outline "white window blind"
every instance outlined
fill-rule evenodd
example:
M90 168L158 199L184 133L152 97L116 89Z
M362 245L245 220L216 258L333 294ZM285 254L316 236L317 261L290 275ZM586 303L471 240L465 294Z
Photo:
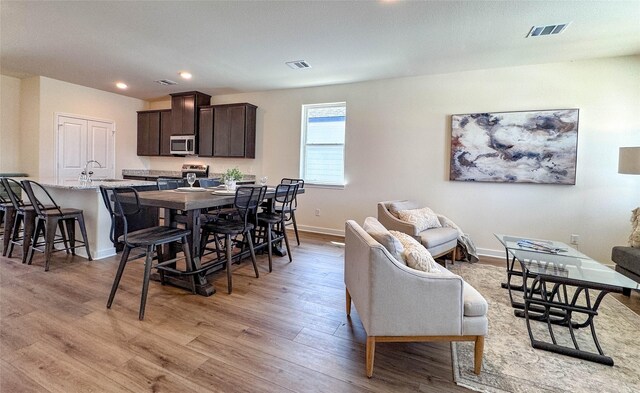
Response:
M329 185L344 185L344 154L346 111L346 103L303 105L303 113L301 159L301 176L308 184Z

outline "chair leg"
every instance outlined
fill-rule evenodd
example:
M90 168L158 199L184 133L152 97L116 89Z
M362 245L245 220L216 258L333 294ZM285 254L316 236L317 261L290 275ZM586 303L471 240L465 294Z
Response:
M10 242L12 239L12 233L13 225L15 221L16 217L16 211L13 209L11 209L6 212L4 219L4 224L3 247L3 251L1 255L6 256L9 248Z
M19 241L18 240L20 230L20 226L23 219L24 219L24 215L16 213L16 216L13 224L13 228L11 238L11 240L9 244L9 248L7 256L10 258L12 257L12 253L14 248L15 242ZM24 237L23 240L24 242Z
M350 294L348 288L345 288L346 300L346 312L347 316L350 316L351 311L351 307L352 299Z
M183 252L185 256L185 263L187 271L193 271L194 264L193 261L188 242L187 236L184 236L181 241L182 241L182 246ZM192 294L196 294L195 277L192 273L190 276Z
M475 341L474 356L474 374L479 375L481 371L483 353L484 343L484 336L477 336Z
M54 218L44 219L45 233L45 271L48 271L50 266L50 260L52 251L55 239L56 230L58 225L58 219Z
M227 234L225 240L226 262L227 277L228 285L228 294L232 294L232 279L231 275L232 253L232 247L233 247L230 234Z
M83 214L79 214L76 218L78 222L81 232L87 255L89 261L92 261L92 257L90 252L89 245L86 228L83 216Z
M295 212L293 209L291 212L291 218L293 223L294 231L298 247L300 244L299 236L298 231L297 224L295 216Z
M203 229L201 236L200 249L200 253L199 257L202 258L205 251L206 246L208 242L209 234L209 232L205 229Z
M38 240L40 236L44 236L43 231L44 233L44 222L41 218L36 218L35 228L31 245L26 259L26 263L31 266L32 260L35 250L38 245Z
M144 318L145 309L148 290L151 270L153 258L153 253L154 245L147 246L146 254L145 265L142 290L141 297L139 315L139 320L143 320Z
M114 299L116 291L117 291L119 284L121 278L130 253L131 248L125 244L122 255L112 287L108 300L107 304L107 308L111 308L112 303Z
M72 255L75 255L75 221L67 219L63 221L66 226L66 236L64 230L63 224L62 220L59 224L59 227L63 237L66 253L69 254L69 249Z
M292 257L291 253L290 246L284 223L283 221L282 226L282 231L285 242L286 247L288 256L289 257L289 261L292 262Z
M272 247L272 225L268 224L266 229L267 233L268 256L269 268L269 272L272 272L272 252L273 254Z
M31 245L32 237L34 235L35 227L35 222L37 217L34 210L24 211L23 222L23 228L22 251L23 251L22 258L22 263L25 263L28 252ZM55 225L54 227L54 237L55 235Z
M374 359L375 351L375 336L367 336L366 343L366 374L368 378L371 378L373 374Z
M258 271L256 259L255 252L253 245L253 240L250 231L247 231L246 236L247 239L253 266L256 277L257 278L259 278L259 273Z

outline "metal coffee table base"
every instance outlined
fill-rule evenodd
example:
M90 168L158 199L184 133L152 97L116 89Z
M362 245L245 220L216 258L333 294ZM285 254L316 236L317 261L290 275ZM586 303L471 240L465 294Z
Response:
M611 288L600 286L596 288L589 288L568 280L564 282L547 282L538 277L533 278L532 288L540 287L539 294L527 287L527 277L524 277L524 309L513 311L516 316L525 318L528 332L532 347L603 364L610 366L614 365L613 359L604 354L597 337L593 321L604 296L611 291L621 291L621 288ZM598 352L596 353L583 350L577 342L574 329L589 328L593 342ZM534 337L531 325L532 320L547 323L550 338L552 342L539 341ZM553 325L566 327L570 334L573 347L558 344L553 329ZM585 317L584 322L575 322L574 313ZM567 286L576 287L573 296L568 295ZM589 290L595 290L600 291L593 301ZM579 305L578 300L583 296L586 305ZM547 287L548 283L554 287L549 291Z

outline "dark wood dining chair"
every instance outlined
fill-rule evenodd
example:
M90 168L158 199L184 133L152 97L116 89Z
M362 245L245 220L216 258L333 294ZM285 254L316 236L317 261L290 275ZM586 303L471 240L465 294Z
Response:
M3 256L12 257L13 250L16 245L22 247L22 263L26 263L35 223L35 211L29 203L24 202L21 195L17 194L24 192L23 186L16 180L9 178L1 178L0 182L11 203L12 208L5 210L9 216L4 220L11 226L9 238L4 238L3 251Z
M259 278L259 274L256 260L252 233L255 227L256 214L258 206L263 199L266 192L266 187L245 187L237 187L233 205L236 210L236 214L225 214L214 221L206 223L202 226L201 247L202 250L208 241L210 235L214 236L216 251L220 253L219 247L222 247L225 255L224 259L218 258L218 261L211 264L213 266L219 264L224 264L226 268L228 285L228 293L232 294L232 281L231 266L234 258L241 259L244 253L244 245L248 246L256 278ZM239 254L233 255L233 250L236 244L240 244L242 248ZM218 241L218 237L224 237L224 244L220 245ZM236 238L241 235L243 238L241 242Z
M130 231L128 219L138 214L142 211L140 204L138 192L133 188L129 187L114 188L110 189L101 186L101 192L105 201L110 201L110 209L113 213L113 221L117 218L123 221L124 231L117 241L124 243L124 248L108 300L106 308L111 308L116 293L125 267L128 261L132 249L140 247L144 249L145 253L139 256L145 256L145 262L139 313L139 319L143 321L150 277L155 252L160 253L160 246L174 242L181 242L185 258L186 272L192 272L194 267L188 242L190 230L163 226L159 226ZM195 293L195 275L190 275L192 293ZM177 261L174 259L161 262L165 266ZM125 204L124 199L128 199Z
M158 188L158 190L169 190L176 189L179 187L184 187L187 185L185 179L164 178L160 177L156 181Z
M218 186L222 184L218 179L208 178L197 178L200 187L205 188L209 188Z
M285 227L285 224L291 213L291 206L295 196L298 185L297 183L281 184L276 187L273 203L281 208L275 210L271 206L262 212L257 214L257 224L262 228L259 232L263 242L267 243L268 250L269 272L272 272L272 263L273 247L274 243L279 242L284 239L286 245L289 261L292 262L292 257L288 238Z
M287 216L287 220L285 223L285 225L293 224L294 231L297 243L298 246L300 243L298 229L296 219L295 212L297 208L297 197L299 189L304 189L305 183L303 179L295 178L281 178L281 184L297 184L296 193L292 202L288 209L290 210L286 212ZM284 207L280 206L276 206L274 210L278 211Z
M63 243L65 252L75 255L75 248L85 247L88 260L92 261L83 213L82 209L68 208L62 208L55 202L47 190L37 182L24 179L21 183L36 213L35 228L27 259L30 265L32 260L34 251L43 252L45 256L45 271L49 271L51 254L56 251L55 244ZM75 228L76 221L80 227L82 239L76 247ZM57 228L62 235L56 236ZM41 198L37 196L35 191L36 189ZM43 241L39 240L42 235Z

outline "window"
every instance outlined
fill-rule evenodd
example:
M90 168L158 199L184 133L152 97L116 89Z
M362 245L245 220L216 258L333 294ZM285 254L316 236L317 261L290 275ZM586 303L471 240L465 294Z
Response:
M344 186L344 154L346 111L346 102L325 104L303 105L301 160L301 176L308 184Z

